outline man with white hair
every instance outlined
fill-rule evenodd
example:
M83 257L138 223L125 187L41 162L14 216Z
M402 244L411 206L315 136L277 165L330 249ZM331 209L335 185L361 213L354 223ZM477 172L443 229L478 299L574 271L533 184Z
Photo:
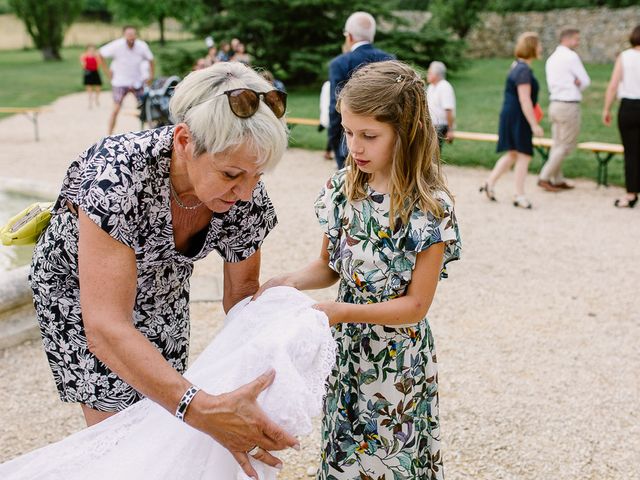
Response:
M429 84L426 93L429 112L432 122L437 132L440 148L442 148L443 140L452 143L454 136L454 126L456 103L454 90L450 83L446 80L446 67L444 63L438 61L434 61L430 63L427 73L427 80Z
M350 15L345 24L344 32L345 40L345 52L332 60L329 66L330 96L330 122L328 130L329 142L334 152L338 169L343 168L346 155L346 148L343 141L343 131L341 123L341 115L336 110L336 93L350 77L354 70L366 64L374 62L394 59L394 56L375 48L372 44L376 30L376 22L373 16L366 12L359 11Z

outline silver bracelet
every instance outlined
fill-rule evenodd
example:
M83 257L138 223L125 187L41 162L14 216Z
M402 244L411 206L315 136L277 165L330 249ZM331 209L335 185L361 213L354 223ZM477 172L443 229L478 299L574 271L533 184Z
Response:
M184 418L188 407L195 396L200 389L192 384L186 391L182 397L179 402L175 413L175 417L179 420L184 422Z

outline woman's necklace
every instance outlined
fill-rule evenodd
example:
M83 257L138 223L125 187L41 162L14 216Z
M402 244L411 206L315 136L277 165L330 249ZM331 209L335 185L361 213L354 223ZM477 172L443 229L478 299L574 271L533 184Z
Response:
M180 199L174 187L172 182L170 180L170 189L173 197L179 207L184 209L187 210L194 210L198 208L203 205L203 202L198 202L197 204L190 206L185 205Z

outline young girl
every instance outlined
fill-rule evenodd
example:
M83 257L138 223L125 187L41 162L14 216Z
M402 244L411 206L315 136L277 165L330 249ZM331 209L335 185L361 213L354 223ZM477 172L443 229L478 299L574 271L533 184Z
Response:
M80 60L83 70L83 83L88 95L89 107L90 109L95 102L95 106L99 106L99 96L102 83L99 71L100 63L101 61L99 55L96 54L95 45L89 44L84 52L80 55Z
M302 290L324 288L340 280L337 301L321 303L315 306L327 314L338 345L337 364L329 379L322 429L322 463L316 477L324 480L399 479L442 479L436 359L433 338L426 315L447 262L459 258L460 243L452 199L441 173L437 136L428 114L424 84L416 72L402 62L386 61L367 65L356 71L339 94L337 107L341 113L349 151L347 167L331 177L315 203L318 219L326 230L320 257L300 270L273 278L261 290L278 285L289 285Z

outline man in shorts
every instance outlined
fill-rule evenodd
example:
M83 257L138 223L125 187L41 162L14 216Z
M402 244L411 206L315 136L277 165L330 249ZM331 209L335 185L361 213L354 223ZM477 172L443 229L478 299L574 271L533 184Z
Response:
M111 82L114 105L109 124L109 136L113 133L117 116L120 110L124 97L129 93L133 93L140 102L144 92L143 85L146 81L150 85L154 75L154 58L147 43L137 38L137 30L131 26L124 26L123 31L123 36L101 47L99 53L102 58L113 59L108 66L106 61L102 61L103 67ZM143 73L143 65L148 62L148 79Z

